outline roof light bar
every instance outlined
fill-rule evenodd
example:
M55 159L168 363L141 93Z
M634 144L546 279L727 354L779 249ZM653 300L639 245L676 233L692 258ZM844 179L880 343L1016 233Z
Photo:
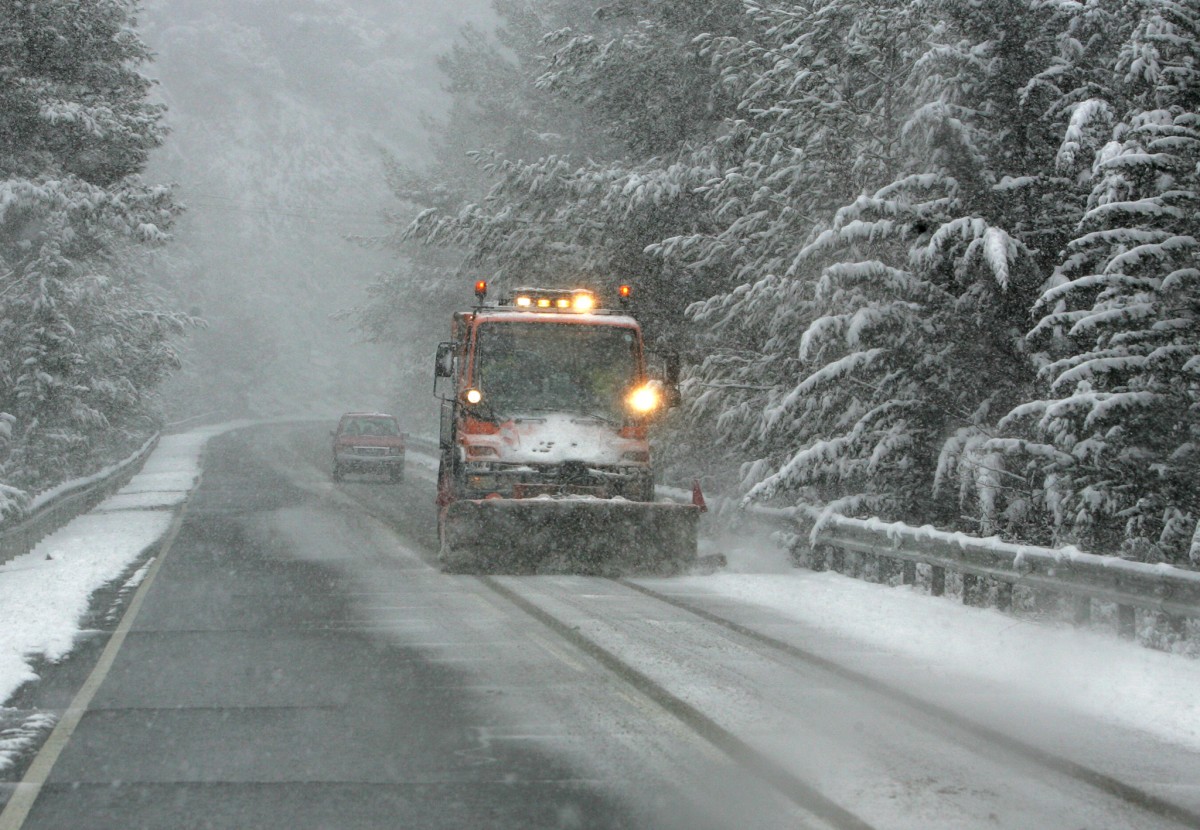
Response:
M572 294L571 305L574 311L584 313L589 312L594 310L596 306L595 296L590 291L584 290L577 290Z
M577 313L587 313L595 311L599 305L594 293L587 289L556 289L518 288L500 302L500 306L509 306L523 310L571 311Z

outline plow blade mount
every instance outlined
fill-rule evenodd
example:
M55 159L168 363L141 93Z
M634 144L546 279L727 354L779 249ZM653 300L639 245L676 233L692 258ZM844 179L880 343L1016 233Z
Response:
M459 500L449 505L443 516L441 558L445 571L464 573L502 573L506 574L559 573L614 576L629 573L671 574L679 572L696 562L699 509L693 505L635 502L625 500L528 498L512 499Z

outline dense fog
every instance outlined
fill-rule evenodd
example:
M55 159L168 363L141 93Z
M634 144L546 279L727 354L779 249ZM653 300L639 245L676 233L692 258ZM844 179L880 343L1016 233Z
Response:
M397 388L398 372L391 348L363 344L351 323L331 316L361 302L363 286L395 262L395 250L365 243L389 232L383 214L398 207L385 178L388 160L416 168L429 160L429 133L422 121L443 115L447 102L435 57L449 48L462 25L490 20L488 0L448 4L429 2L277 2L151 0L140 16L142 35L156 55L146 72L159 82L153 94L168 106L169 139L151 158L147 179L178 184L177 198L184 205L163 277L190 310L206 322L185 344L185 369L171 381L164 397L171 417L182 418L217 412L227 417L333 413L350 408L396 408L429 390Z

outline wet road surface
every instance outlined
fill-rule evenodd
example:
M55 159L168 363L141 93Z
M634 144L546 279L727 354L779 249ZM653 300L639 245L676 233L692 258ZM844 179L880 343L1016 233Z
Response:
M292 432L281 438L262 428L212 440L202 481L115 661L50 773L23 825L27 828L134 828L725 827L757 814L745 826L795 826L794 811L666 717L629 693L614 695L585 659L547 642L526 615L501 606L471 578L446 578L428 563L433 517L428 482L413 474L400 487L367 478L334 487L323 468L320 442ZM46 686L31 707L51 708L81 672Z

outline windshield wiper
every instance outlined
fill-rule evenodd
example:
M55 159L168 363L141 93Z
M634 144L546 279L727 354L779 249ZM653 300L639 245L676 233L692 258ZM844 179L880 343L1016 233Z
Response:
M611 415L592 411L582 410L576 414L583 417L601 421L607 424L618 427L622 426L622 421L615 419Z

